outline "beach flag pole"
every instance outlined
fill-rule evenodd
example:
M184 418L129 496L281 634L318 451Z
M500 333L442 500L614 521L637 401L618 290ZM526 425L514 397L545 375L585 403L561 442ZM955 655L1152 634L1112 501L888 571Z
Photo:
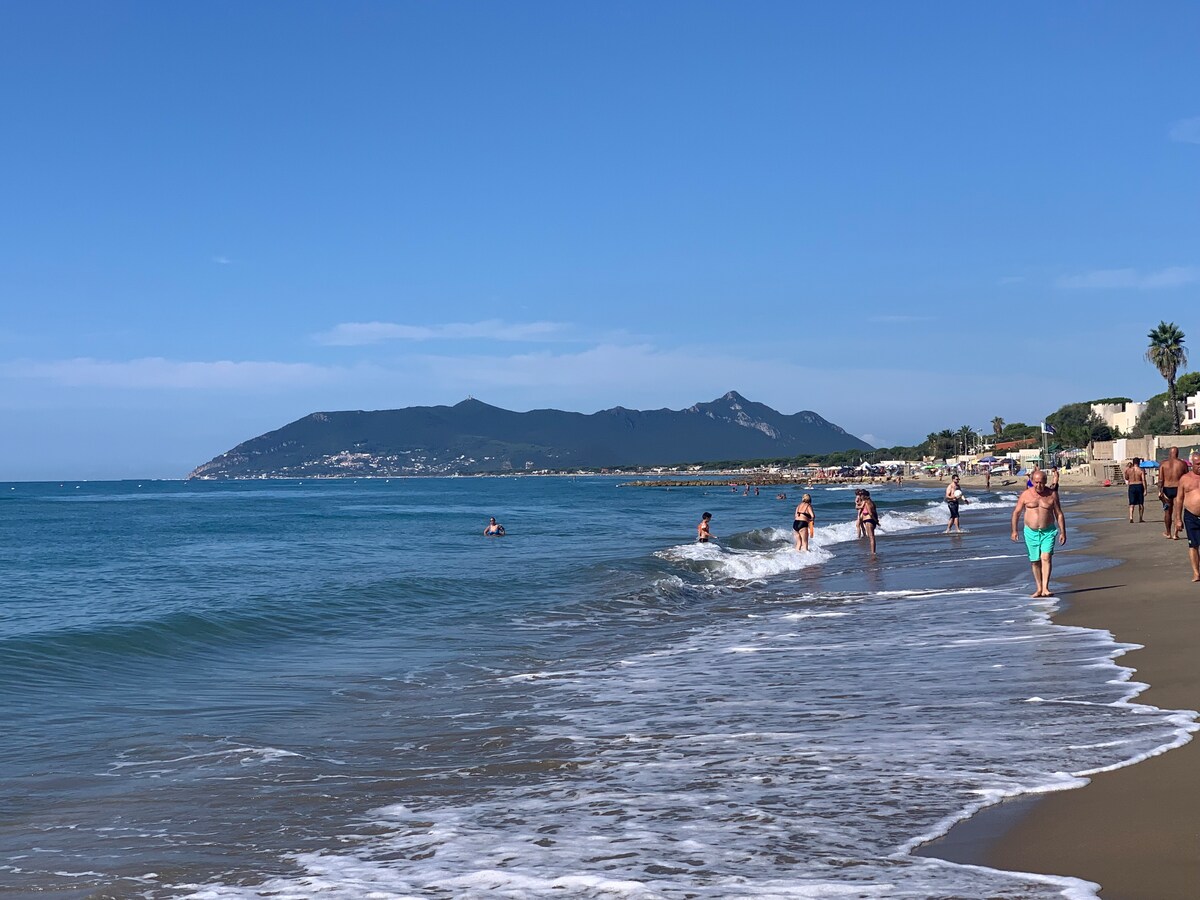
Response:
M1042 445L1042 463L1045 468L1050 468L1050 462L1048 454L1048 435L1055 433L1055 429L1044 422L1041 423Z

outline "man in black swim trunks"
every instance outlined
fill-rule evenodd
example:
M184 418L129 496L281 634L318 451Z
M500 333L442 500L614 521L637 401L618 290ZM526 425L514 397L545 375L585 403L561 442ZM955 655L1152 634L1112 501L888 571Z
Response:
M1200 448L1191 452L1191 470L1179 479L1177 496L1175 505L1174 528L1176 533L1182 528L1186 534L1189 557L1193 575L1192 582L1200 582L1200 474L1196 474L1200 466Z
M1160 468L1161 484L1159 498L1163 505L1164 513L1164 537L1179 540L1179 529L1172 530L1172 522L1174 518L1174 505L1180 479L1188 470L1187 465L1179 456L1179 451L1177 447L1171 447L1169 453L1169 458L1162 463Z
M1141 466L1141 459L1135 456L1126 466L1123 472L1127 487L1129 510L1129 523L1133 523L1134 508L1137 507L1139 516L1139 522L1144 522L1144 510L1145 476Z
M944 533L949 534L953 528L957 528L958 533L962 532L959 516L959 508L960 502L966 502L961 491L959 475L955 474L946 489L944 496L949 512L949 522Z

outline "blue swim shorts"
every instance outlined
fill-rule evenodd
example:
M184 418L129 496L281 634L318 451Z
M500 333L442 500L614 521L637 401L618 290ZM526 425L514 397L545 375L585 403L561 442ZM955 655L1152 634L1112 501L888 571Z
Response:
M1025 526L1024 531L1025 541L1031 562L1039 560L1042 555L1053 555L1055 541L1058 535L1057 525L1042 529L1035 529Z

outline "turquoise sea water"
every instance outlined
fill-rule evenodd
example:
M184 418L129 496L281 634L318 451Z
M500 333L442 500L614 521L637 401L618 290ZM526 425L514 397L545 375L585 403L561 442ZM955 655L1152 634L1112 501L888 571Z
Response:
M910 849L978 806L1007 795L1078 784L1077 774L1136 759L1181 739L1192 719L1136 705L1107 635L1048 624L1049 604L1031 599L1028 564L1006 529L1013 494L977 494L962 513L969 535L947 537L939 488L873 489L884 519L876 561L853 536L851 490L814 489L819 529L811 555L790 548L792 503L715 488L636 489L611 478L453 478L323 482L14 484L0 486L0 778L0 895L52 897L920 897L1089 895L1082 882L1017 876L909 856ZM714 546L691 542L701 511L713 511ZM509 528L501 540L481 536L489 514ZM1060 573L1082 564L1060 553Z

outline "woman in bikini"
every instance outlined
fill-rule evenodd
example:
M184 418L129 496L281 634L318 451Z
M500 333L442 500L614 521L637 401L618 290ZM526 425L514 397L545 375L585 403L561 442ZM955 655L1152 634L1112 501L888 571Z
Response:
M797 551L808 551L810 534L815 522L815 514L812 506L810 494L805 493L796 508L792 527L795 534L795 546Z
M868 491L863 490L863 504L859 510L858 519L859 525L865 532L869 540L870 552L871 556L876 555L876 529L879 524L877 508Z

